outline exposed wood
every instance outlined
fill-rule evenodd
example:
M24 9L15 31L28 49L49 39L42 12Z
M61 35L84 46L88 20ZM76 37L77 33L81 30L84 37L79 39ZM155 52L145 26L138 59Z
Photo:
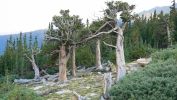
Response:
M31 62L34 72L35 76L34 74L34 79L38 79L40 76L39 67L36 65L34 55L36 55L40 53L40 50L36 51L35 51L32 49L31 57L28 57L27 54L22 54Z
M71 59L72 71L72 76L76 76L76 72L74 71L76 71L75 58L75 50L76 46L75 44L72 48L71 55Z
M100 39L97 39L96 44L96 68L98 69L102 69L101 60L100 46Z
M107 43L104 41L102 42L107 46L112 47L116 49L117 49L117 47Z
M123 23L122 28L123 33L127 24L127 22Z
M58 89L56 88L51 88L45 91L39 92L37 92L38 95L43 96L44 96L56 91Z
M40 82L41 84L41 79L16 79L15 78L14 83L21 84L38 84Z
M168 47L172 47L172 43L171 36L168 24L166 27L167 27L167 31L168 41Z
M123 37L122 39L123 33L121 28L119 28L119 34L117 36L116 47L119 49L116 49L116 81L117 81L126 74L125 65L124 51L123 44Z
M86 98L86 96L84 96L84 97L77 93L78 92L73 91L74 95L77 100L85 100Z
M111 73L104 73L104 79L103 83L104 81L103 86L103 96L101 96L105 99L110 99L110 95L109 95L108 91L111 87L112 83L112 78Z

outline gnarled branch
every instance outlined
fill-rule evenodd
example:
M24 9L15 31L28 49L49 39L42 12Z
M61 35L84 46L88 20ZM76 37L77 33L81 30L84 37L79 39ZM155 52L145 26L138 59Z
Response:
M112 47L118 49L117 47L110 44L105 43L105 41L102 42L107 46Z

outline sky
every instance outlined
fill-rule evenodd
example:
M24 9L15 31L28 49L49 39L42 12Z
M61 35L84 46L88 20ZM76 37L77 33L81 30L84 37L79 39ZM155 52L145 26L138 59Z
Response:
M113 1L111 0L0 0L0 35L16 33L23 32L27 32L36 30L41 29L47 29L48 27L49 22L51 22L54 15L59 15L59 11L62 9L64 10L69 8L71 16L72 15L79 15L81 19L82 18L84 23L85 23L87 18L90 20L94 20L103 15L99 12L101 11L106 7L105 5L105 1ZM171 0L121 0L127 2L130 4L135 4L137 9L133 10L137 13L140 12L144 10L148 10L157 6L167 6L172 5Z

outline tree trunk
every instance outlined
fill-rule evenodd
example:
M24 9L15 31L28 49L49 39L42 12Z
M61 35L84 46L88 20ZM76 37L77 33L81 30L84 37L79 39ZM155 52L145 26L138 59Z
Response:
M123 32L121 28L119 28L119 33L117 37L116 46L117 47L116 52L116 81L117 81L126 74L125 65L124 51L123 44Z
M76 71L75 73L76 69L75 58L75 46L76 48L75 44L72 48L72 52L70 53L72 53L71 58L72 72L72 76L76 76Z
M168 42L168 47L171 47L172 45L171 36L168 24L167 26L167 30Z
M31 55L32 60L31 58L32 61L31 61L35 75L34 79L38 79L40 76L39 68L38 67L35 62L34 55Z
M66 66L67 60L65 47L63 44L60 48L59 59L59 83L63 83L67 81L66 70Z
M102 69L101 60L100 47L100 39L97 39L96 44L96 68L98 69Z
M107 100L108 99L110 99L110 95L109 95L108 91L111 87L112 83L112 78L111 73L104 73L104 79L103 83L104 81L103 86L103 98Z

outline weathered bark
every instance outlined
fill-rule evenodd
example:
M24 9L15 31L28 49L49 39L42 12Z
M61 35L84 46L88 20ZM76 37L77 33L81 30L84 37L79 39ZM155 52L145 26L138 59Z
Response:
M41 79L34 79L36 80L32 79L16 79L15 78L14 83L21 84L38 84L40 82L41 84Z
M72 48L71 54L72 52L71 59L72 71L72 76L76 76L76 71L75 73L76 69L75 58L75 50L76 46L74 45Z
M66 54L65 45L63 45L60 47L59 60L59 83L63 83L67 81L66 70L67 57Z
M108 89L111 87L112 83L112 78L111 73L104 73L104 77L103 90L103 98L105 99L109 99L110 97L110 95L108 93Z
M100 39L97 39L96 44L96 68L98 69L102 69L103 68L101 64L101 59L100 46Z
M35 62L34 55L31 55L31 61L35 75L34 79L38 79L40 76L39 68L38 67Z
M38 67L35 62L34 55L36 54L32 53L31 56L31 58L26 55L28 54L24 54L27 59L32 63L33 71L34 69L34 75L35 73L34 79L38 79L40 76L39 68ZM33 50L32 51L33 53Z
M117 81L126 74L125 65L124 50L123 46L123 42L124 38L123 37L123 33L122 28L119 27L119 33L117 37L116 46L117 47L116 50L116 81Z
M167 26L167 30L168 42L168 47L171 47L172 45L171 36L168 24Z

